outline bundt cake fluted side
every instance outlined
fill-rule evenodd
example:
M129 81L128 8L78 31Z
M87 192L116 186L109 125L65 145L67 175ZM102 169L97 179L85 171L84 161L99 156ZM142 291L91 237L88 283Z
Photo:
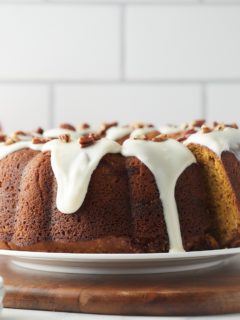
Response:
M0 161L0 244L1 248L9 248L9 245L11 242L15 232L15 216L18 209L18 201L21 188L21 182L22 174L25 168L29 161L31 161L38 152L33 150L28 149L25 149L12 153L11 153L4 158Z
M7 245L13 249L22 250L52 251L71 252L133 252L136 250L131 246L132 234L132 221L129 200L128 185L127 176L125 168L125 159L120 155L108 155L103 158L94 172L89 187L88 192L83 204L79 210L72 214L64 214L57 209L56 204L57 183L53 173L50 161L50 153L39 153L28 162L22 173L17 209L12 236Z
M0 163L0 199L0 247L20 250L60 252L84 252L107 253L124 252L128 253L145 252L159 252L212 249L218 246L212 235L213 220L208 210L207 197L202 176L201 167L187 147L174 140L162 139L154 141L145 139L127 140L122 146L112 141L91 135L85 139L79 138L81 144L65 135L63 137L49 141L40 140L40 145L33 145L29 142L16 142L15 146L5 146ZM147 134L155 134L149 126L146 130ZM78 183L82 176L86 181L82 185ZM78 191L73 198L69 190ZM5 179L12 172L9 181ZM77 171L83 168L82 175ZM82 193L87 185L86 194ZM76 190L70 188L75 187L74 180L76 184ZM72 166L75 171L71 171Z

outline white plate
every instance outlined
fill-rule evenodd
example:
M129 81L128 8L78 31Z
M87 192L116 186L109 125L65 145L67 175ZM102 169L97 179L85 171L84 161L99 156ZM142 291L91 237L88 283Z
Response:
M0 250L0 256L9 256L11 263L18 266L31 269L50 272L78 273L83 274L136 274L159 273L185 271L206 268L215 266L240 253L240 248L227 249L178 253L157 253L135 254L88 254L54 253L18 251L4 250Z

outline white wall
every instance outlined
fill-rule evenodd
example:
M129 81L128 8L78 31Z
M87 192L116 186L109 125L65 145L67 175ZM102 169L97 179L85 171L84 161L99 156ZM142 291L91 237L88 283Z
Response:
M229 0L104 0L0 0L0 120L6 130L30 129L40 125L46 128L67 121L76 124L87 121L96 124L102 121L119 119L123 123L138 120L159 123L184 121L203 117L209 120L240 121L240 0L233 1Z

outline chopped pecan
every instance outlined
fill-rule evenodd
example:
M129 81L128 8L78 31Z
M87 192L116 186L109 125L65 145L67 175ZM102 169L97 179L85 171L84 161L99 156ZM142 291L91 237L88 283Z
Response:
M137 123L134 123L130 126L134 129L141 129L145 127L146 125L144 123L140 122L135 122Z
M179 142L182 142L186 140L188 137L188 136L182 135L183 136L179 136L176 140Z
M65 129L73 131L76 131L76 128L70 124L68 123L62 123L62 125L61 123L59 127L62 129Z
M81 136L79 139L79 144L80 144L82 148L87 147L93 144L102 137L98 134L89 134L87 135Z
M20 140L17 135L13 134L11 137L7 137L5 141L5 145L10 145L15 143L19 141L20 141Z
M135 140L149 140L147 136L144 134L140 135L138 135L133 138Z
M32 144L44 144L52 140L53 139L47 138L33 137L32 140Z
M206 126L207 125L202 125L201 128L202 133L208 133L212 132L212 129Z
M218 123L220 124L216 125L214 129L218 131L223 131L225 129L226 125L223 123Z
M16 132L15 130L14 135L16 135L19 136L17 135L28 136L29 134L29 133L19 130L17 131Z
M6 136L5 134L0 133L0 142L5 142L7 137Z
M151 131L150 131L144 134L148 140L151 140L155 137L161 134L160 133L158 130L153 130Z
M152 141L157 142L163 142L167 140L168 140L168 135L166 134L160 134L158 135L153 138L152 137Z
M184 131L180 133L176 140L180 142L184 141L191 135L197 132L194 128L190 128L190 129Z
M192 128L187 130L183 133L186 135L188 135L188 136L197 132L194 128Z
M227 127L238 129L239 128L237 124L236 123L228 124L221 123L214 121L213 124L215 130L223 130Z
M89 129L90 127L90 125L88 123L84 123L80 125L79 128L80 130Z
M10 137L5 140L5 145L10 145L15 143L17 141L15 141L11 138Z
M44 133L44 129L43 129L40 127L38 127L34 132L41 135Z
M63 134L59 136L60 141L65 143L69 143L71 140L71 136L68 134Z
M239 128L237 124L235 123L231 123L233 124L226 124L226 128L227 127L238 129Z
M200 120L194 120L191 124L192 127L199 127L199 128L203 126L205 124L206 120L202 119L198 119Z
M89 135L93 136L94 140L96 141L101 139L101 135L97 133L92 133Z
M102 123L99 130L99 134L103 136L104 134L105 136L106 131L112 127L118 126L118 122L112 122L110 123Z

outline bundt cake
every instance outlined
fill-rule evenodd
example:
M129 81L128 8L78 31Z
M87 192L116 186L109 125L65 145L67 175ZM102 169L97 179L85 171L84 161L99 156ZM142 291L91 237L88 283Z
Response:
M16 132L10 137L1 134L0 157L0 249L58 252L110 253L179 252L237 246L240 238L240 166L237 153L240 143L240 130L233 126L229 127L217 125L212 128L207 128L202 121L176 126L171 125L157 128L151 125L137 124L121 127L115 123L102 125L96 133L85 123L79 130L66 123L59 128L46 131L39 129L35 132Z

